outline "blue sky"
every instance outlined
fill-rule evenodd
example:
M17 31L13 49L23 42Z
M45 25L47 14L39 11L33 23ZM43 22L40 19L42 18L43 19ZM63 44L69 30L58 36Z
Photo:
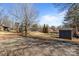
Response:
M35 4L35 6L40 13L39 14L39 18L37 19L41 20L38 22L42 25L45 24L49 24L49 26L57 26L62 25L64 20L64 16L65 16L68 9L67 7L69 6L65 6L66 8L62 10L60 9L63 8L63 4L60 4L60 6L58 6L54 4L49 3L45 4L41 4L43 3L39 4Z
M63 8L63 4L60 4L60 6L56 5L52 3L36 3L38 4L34 4L34 7L38 10L39 14L38 18L36 18L40 21L38 23L42 25L44 24L48 24L50 26L57 26L62 25L64 18L64 17L66 13L68 8L61 10L59 9ZM5 10L7 14L7 10L9 11L13 9L12 8L16 7L15 6L15 4L10 4L12 3L8 4L0 4L0 8L5 8L6 10ZM65 7L67 7L66 5Z

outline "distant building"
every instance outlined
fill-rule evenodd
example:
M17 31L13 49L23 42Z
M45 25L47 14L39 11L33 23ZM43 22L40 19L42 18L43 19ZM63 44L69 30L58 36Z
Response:
M54 30L50 28L49 27L48 32L50 32L50 33L54 32Z
M10 27L7 26L3 24L0 24L0 31L9 31Z

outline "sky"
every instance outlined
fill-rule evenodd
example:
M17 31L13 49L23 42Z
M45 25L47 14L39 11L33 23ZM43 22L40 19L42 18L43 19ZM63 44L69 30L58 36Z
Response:
M35 8L36 7L39 12L40 10L39 18L37 19L41 20L39 22L41 25L46 24L48 24L50 26L59 26L63 24L64 18L68 9L69 6L65 4L66 5L62 4L59 4L59 6L55 4L51 3L44 4L40 3L42 4L35 4ZM63 6L63 5L66 7L65 9ZM64 10L61 10L62 9Z
M67 5L63 4L60 4L59 5L51 3L37 3L33 5L38 11L39 13L39 15L37 19L38 20L40 21L38 23L42 25L44 24L48 24L50 26L57 26L62 25L64 20L64 16L65 16L68 9L68 8L63 8L63 5L65 6L64 7L69 7ZM16 7L15 6L15 4L7 3L3 3L5 4L0 4L0 8L7 9L4 11L6 11L7 14L7 10L9 11L13 9L12 8ZM61 10L62 9L64 10Z

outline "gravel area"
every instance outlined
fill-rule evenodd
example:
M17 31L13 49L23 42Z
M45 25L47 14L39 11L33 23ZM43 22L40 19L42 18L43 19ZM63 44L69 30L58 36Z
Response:
M0 55L3 56L79 56L79 45L73 43L65 42L60 42L62 41L58 42L60 41L47 40L43 40L30 38L20 37L21 38L17 38L9 40L8 39L6 40L0 41Z

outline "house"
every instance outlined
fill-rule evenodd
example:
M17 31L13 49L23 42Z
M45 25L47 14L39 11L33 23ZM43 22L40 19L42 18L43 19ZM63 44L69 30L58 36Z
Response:
M9 31L10 27L6 26L7 25L0 24L0 31Z

